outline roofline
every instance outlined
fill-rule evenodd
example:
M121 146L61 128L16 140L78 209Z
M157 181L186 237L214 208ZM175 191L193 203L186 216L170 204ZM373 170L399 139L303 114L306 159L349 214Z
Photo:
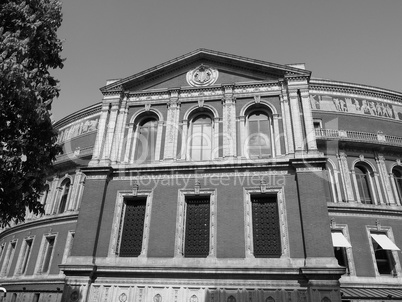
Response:
M315 85L321 85L319 84L325 85L340 86L346 88L354 88L374 91L378 93L390 94L398 97L402 97L402 92L397 91L388 89L385 89L380 87L354 83L341 81L329 80L331 79L313 78L314 77L310 78L310 84Z

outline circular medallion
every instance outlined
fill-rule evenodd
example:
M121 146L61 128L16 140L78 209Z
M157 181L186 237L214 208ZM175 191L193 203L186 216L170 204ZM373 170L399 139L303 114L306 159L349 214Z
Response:
M215 83L218 77L218 70L202 64L196 68L187 72L186 79L189 85L197 87L207 86L211 85Z
M72 302L78 301L79 296L78 291L73 291L70 296L70 301L74 301Z

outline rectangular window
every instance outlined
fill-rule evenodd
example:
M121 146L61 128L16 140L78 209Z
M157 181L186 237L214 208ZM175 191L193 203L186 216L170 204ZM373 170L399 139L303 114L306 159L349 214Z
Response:
M32 244L33 240L31 239L27 240L25 240L24 244L21 250L21 264L19 272L20 274L24 274L26 271L31 251Z
M195 197L186 197L186 211L185 234L184 257L206 257L209 255L210 247L210 196L199 196Z
M41 293L35 293L33 297L33 302L39 302L40 294Z
M142 248L144 228L145 215L146 209L146 198L132 198L124 200L124 211L121 226L122 229L121 234L119 254L122 257L137 257L141 254Z
M4 243L0 245L0 261L2 259L4 250L5 248L5 243Z
M17 242L18 241L11 241L9 245L7 250L6 253L2 268L1 275L3 276L7 276L9 272L14 255Z
M346 267L348 274L349 272L349 268L347 254L346 248L350 248L351 246L349 242L346 238L341 230L334 230L331 232L332 238L332 240L334 248L334 253L335 257L337 260L339 265L342 266Z
M398 251L399 249L388 237L385 233L371 233L371 239L376 261L378 272L380 275L385 274L394 274L395 266L395 261L392 252L393 250Z
M276 195L263 195L261 196L251 196L253 239L253 244L254 256L258 258L279 257L281 256L281 245L280 230L278 208L277 199Z
M55 239L55 237L47 237L46 240L46 246L43 260L42 273L47 273L49 270L54 247Z

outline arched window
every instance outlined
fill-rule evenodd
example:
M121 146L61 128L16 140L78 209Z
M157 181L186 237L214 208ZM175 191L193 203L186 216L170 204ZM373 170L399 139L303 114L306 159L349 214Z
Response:
M136 130L136 136L134 161L138 163L144 162L155 161L156 141L158 129L158 122L155 117L152 117L141 120L138 124Z
M394 167L392 170L392 173L399 200L402 202L402 169L398 167Z
M68 200L71 182L68 178L64 180L61 185L61 197L58 210L57 214L58 213L63 213L66 209L67 202Z
M271 129L270 119L267 113L263 111L252 111L247 115L246 124L247 129L246 148L246 155L250 158L257 158L268 157L272 156Z
M189 152L190 160L197 161L201 161L210 160L212 157L212 137L213 139L212 130L212 119L209 115L205 114L200 114L195 116L190 120L189 125Z
M366 167L362 165L356 165L354 169L355 174L357 183L358 191L360 198L361 203L366 204L371 204L373 203L372 194L370 190L370 174Z

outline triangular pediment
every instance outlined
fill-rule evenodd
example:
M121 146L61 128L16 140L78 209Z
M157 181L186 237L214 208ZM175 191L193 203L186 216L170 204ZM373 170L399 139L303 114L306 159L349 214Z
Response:
M303 69L295 68L290 66L271 63L204 49L199 49L195 51L169 61L139 73L114 82L101 88L102 93L124 91L142 91L158 89L175 88L193 86L207 87L213 85L262 81L275 81L283 78L288 75L297 76L310 76L311 72Z

